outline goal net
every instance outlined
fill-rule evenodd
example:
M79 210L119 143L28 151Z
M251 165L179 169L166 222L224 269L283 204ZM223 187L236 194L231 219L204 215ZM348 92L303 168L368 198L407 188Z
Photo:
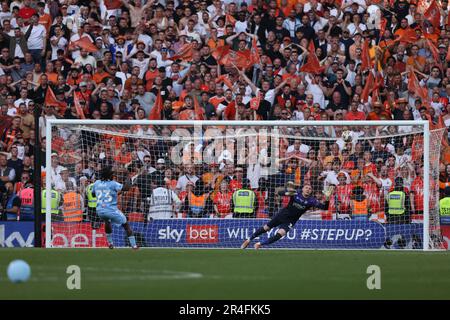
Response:
M314 208L306 212L282 239L272 244L272 248L401 249L435 249L441 247L438 205L438 183L440 148L443 130L430 130L427 121L382 122L378 121L340 122L314 121L241 122L237 121L196 122L192 121L139 121L49 120L46 133L46 159L44 188L49 197L45 198L45 247L107 247L104 224L96 213L97 199L90 193L92 184L98 179L101 168L111 166L114 171L114 181L131 186L119 194L117 207L126 216L140 247L239 248L242 242L289 204L289 197L283 195L288 183L301 194L305 185L312 186L312 196L325 203L325 193L333 189L327 209ZM113 243L119 247L130 245L124 230L120 225L113 225ZM275 228L257 239L265 239L277 232Z

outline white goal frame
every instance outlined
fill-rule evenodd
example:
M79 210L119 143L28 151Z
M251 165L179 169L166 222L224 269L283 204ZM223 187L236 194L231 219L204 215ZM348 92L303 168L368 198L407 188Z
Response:
M209 126L213 125L230 126L263 126L267 127L274 126L343 126L390 126L394 125L411 126L423 126L424 173L423 175L424 183L424 201L423 224L423 251L430 251L430 230L429 201L425 199L429 199L430 195L430 182L429 178L430 166L430 126L429 121L424 120L410 121L412 120L402 121L309 121L216 121L184 120L92 120L46 119L46 172L50 172L51 164L52 126L63 125L141 125L145 126L154 125L162 125L199 126ZM46 248L52 248L51 227L51 197L46 197L46 212L45 216L46 234L45 240ZM47 194L51 194L51 175L46 173L46 189Z

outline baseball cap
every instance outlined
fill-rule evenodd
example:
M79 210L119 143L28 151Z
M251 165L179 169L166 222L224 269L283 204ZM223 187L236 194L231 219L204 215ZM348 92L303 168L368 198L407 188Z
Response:
M444 48L445 49L446 48L445 44L442 44L442 43L437 47L440 48Z
M163 158L159 158L157 161L157 164L165 164L165 160Z
M80 87L87 86L87 83L85 82L81 82L79 85Z
M58 155L57 153L53 153L52 152L51 157L55 156L59 156Z

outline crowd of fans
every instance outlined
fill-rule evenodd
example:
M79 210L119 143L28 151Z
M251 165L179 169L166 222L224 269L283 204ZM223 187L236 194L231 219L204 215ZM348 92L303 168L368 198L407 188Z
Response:
M208 120L391 120L397 124L399 120L428 120L434 128L450 127L450 90L448 60L450 29L447 0L438 1L316 0L311 1L281 0L222 1L218 0L170 1L89 0L1 1L0 24L0 189L6 200L11 193L17 194L32 182L36 129L45 155L46 119L115 119L119 125L121 119ZM240 165L225 156L211 164L173 165L169 156L172 145L160 137L169 137L173 128L152 128L120 127L133 137L149 130L151 136L144 139L88 133L77 134L61 130L54 131L51 175L53 187L60 192L76 189L85 197L85 187L97 177L99 168L106 163L114 164L117 170L134 181L134 188L122 197L121 208L127 213L145 211L144 200L155 186L153 178L142 176L160 174L183 201L190 192L208 194L208 209L203 216L229 216L229 193L246 184L258 193L258 217L271 216L283 202L273 196L275 189L292 180L299 186L309 181L318 196L329 183L339 186L332 210L345 214L349 211L347 199L355 196L353 190L357 185L362 187L376 217L383 220L383 196L399 176L410 195L410 212L420 214L423 207L423 158L415 153L413 127L345 127L289 128L288 138L282 138L279 174L264 176L254 166ZM441 143L439 186L441 191L450 185L450 153L447 130ZM339 139L344 129L355 131L354 143L347 144ZM180 215L189 216L189 210L181 208ZM390 138L362 139L385 135ZM35 111L39 116L39 124L34 119Z

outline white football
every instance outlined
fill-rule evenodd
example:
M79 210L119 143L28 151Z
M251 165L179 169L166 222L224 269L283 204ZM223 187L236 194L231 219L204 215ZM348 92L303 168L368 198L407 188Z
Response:
M351 142L352 140L352 132L348 130L344 130L342 134L342 138L344 142Z

